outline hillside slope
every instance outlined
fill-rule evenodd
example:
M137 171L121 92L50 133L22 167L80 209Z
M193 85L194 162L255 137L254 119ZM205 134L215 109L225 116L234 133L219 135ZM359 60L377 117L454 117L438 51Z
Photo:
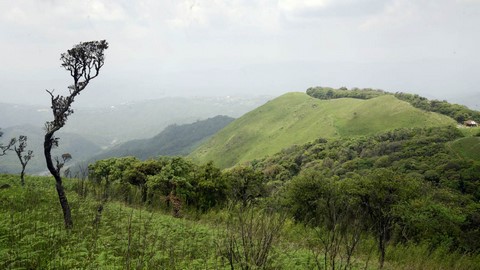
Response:
M480 128L479 127L475 128L463 128L461 129L466 137L458 139L457 140L449 144L450 148L458 155L463 158L475 160L480 162Z
M230 124L193 152L190 156L201 162L212 160L219 166L224 168L232 166L237 163L270 155L294 144L302 144L316 139L320 137L329 138L368 135L388 130L405 127L423 127L455 124L454 120L448 117L437 114L416 109L406 102L401 101L390 95L381 96L367 100L344 98L329 100L321 100L313 98L304 93L287 93L248 113Z

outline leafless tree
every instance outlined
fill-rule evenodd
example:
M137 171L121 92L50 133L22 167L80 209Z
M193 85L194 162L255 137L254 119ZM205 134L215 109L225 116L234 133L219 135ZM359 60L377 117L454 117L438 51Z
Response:
M57 158L57 166L54 165L51 153L52 148L58 146L59 138L54 136L55 132L61 129L66 123L68 117L74 112L71 106L77 96L84 90L91 80L97 77L101 68L104 64L104 50L108 48L108 43L104 40L98 41L82 42L61 55L62 67L69 71L74 83L68 87L69 95L66 96L54 95L53 91L45 90L51 95L51 104L54 120L46 123L45 126L46 132L44 140L44 153L48 169L54 177L56 181L56 188L61 206L63 211L65 227L70 230L73 226L69 204L63 186L60 171L59 161Z
M14 146L14 151L16 152L17 156L19 159L22 166L21 177L21 183L23 187L25 183L24 178L26 166L33 156L33 151L29 149L25 155L22 154L25 152L27 145L27 136L21 135L20 134L18 141L19 145L18 146Z
M0 144L0 156L2 156L6 155L7 151L11 150L15 143L16 143L16 139L14 138L13 137L7 145ZM3 132L0 131L0 137L2 137L3 133Z

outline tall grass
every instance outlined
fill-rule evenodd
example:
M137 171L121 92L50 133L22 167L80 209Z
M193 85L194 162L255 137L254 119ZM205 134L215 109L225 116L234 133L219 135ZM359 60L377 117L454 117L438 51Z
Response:
M18 176L0 175L0 186L8 183L9 187L0 189L0 269L232 269L221 244L233 237L242 237L233 230L237 225L231 223L234 219L227 209L215 209L202 216L186 215L196 219L174 218L162 210L148 209L138 204L132 206L120 201L110 201L105 204L99 224L94 224L99 201L95 199L95 194L101 194L101 190L97 190L83 182L83 193L77 194L74 190L82 186L82 182L71 180L65 180L75 226L70 232L64 229L61 209L55 191L53 178L26 176L26 186L22 189ZM316 236L315 230L286 219L281 231L271 247L268 262L262 269L316 269L319 264L312 250L319 250L314 241ZM429 250L427 244L412 244L391 246L387 252L385 268L390 269L480 269L480 255L464 255L443 249ZM375 255L372 250L373 239L367 238L359 245L353 269L376 269ZM241 269L241 263L233 262L234 269ZM253 217L252 221L269 220Z

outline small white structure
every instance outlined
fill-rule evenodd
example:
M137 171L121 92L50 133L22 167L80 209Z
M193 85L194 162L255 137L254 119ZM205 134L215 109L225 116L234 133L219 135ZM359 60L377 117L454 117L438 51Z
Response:
M478 125L478 123L473 120L468 120L464 122L464 125L468 127L477 127Z

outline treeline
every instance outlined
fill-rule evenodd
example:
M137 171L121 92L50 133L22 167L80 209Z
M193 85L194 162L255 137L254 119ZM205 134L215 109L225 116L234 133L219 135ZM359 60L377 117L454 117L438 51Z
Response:
M103 192L112 198L119 199L132 204L139 203L159 208L171 210L174 216L180 217L184 210L192 210L204 212L214 207L222 206L228 201L239 202L244 205L261 195L263 188L263 174L250 167L237 167L231 170L223 172L211 162L204 165L198 165L182 157L163 157L142 161L133 157L124 157L101 160L89 165L89 179L104 188Z
M271 157L263 159L222 171L211 163L197 165L186 159L178 157L141 161L131 157L103 160L90 165L90 178L113 197L132 204L136 203L170 210L173 216L182 216L183 211L194 211L205 212L212 208L224 208L229 201L245 206L253 204L270 209L285 209L295 221L306 225L318 233L313 240L312 251L331 267L335 269L331 264L342 260L344 265L351 265L350 260L357 255L362 242L374 238L382 265L390 245L428 245L431 250L442 249L469 254L479 254L480 247L480 162L459 158L449 150L448 143L463 136L457 129L452 127L421 129L402 129L367 137L333 140L320 139L302 146L293 146Z
M336 89L329 87L311 87L306 90L307 94L315 98L327 100L330 99L346 98L369 99L377 97L382 95L389 94L383 90L367 88L362 89L356 88L349 89L345 87L343 87Z
M395 93L395 95L398 99L409 102L413 106L420 109L428 111L436 112L450 117L456 120L457 122L462 123L467 120L474 120L480 123L480 112L470 109L465 106L457 104L451 104L446 101L433 100L429 100L416 94L410 94L399 92Z
M456 120L457 122L462 123L467 120L474 120L480 123L480 112L472 110L465 106L457 104L451 104L446 101L432 100L420 96L416 94L410 94L401 92L391 93L382 90L367 88L363 89L355 88L349 90L345 87L337 89L326 87L313 87L307 89L306 93L315 98L327 100L329 99L346 98L369 99L384 95L393 95L399 99L407 102L417 108L427 111L439 113L450 117Z

